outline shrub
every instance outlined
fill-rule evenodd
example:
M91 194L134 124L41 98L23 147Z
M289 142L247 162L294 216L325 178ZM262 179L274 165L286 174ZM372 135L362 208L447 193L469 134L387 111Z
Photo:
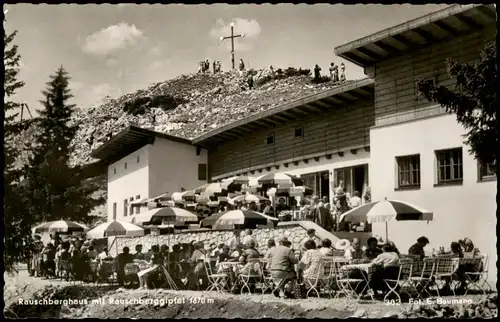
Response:
M317 79L314 79L314 77L311 81L312 83L317 84L326 83L331 81L331 79L327 76L321 76Z

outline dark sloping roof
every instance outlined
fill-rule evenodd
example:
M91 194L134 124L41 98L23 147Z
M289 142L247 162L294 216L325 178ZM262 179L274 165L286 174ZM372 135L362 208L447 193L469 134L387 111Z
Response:
M473 5L452 5L443 9L393 27L384 30L335 48L336 55L348 60L362 67L367 67L395 56L405 54L422 47L438 43L460 35L470 34L482 30L488 26L494 26L496 22L496 13L494 5Z
M148 144L154 143L155 138L159 137L163 139L185 144L192 145L190 140L178 137L133 126L129 126L98 148L91 152L91 156L95 158L108 161L110 163L116 161Z
M374 86L374 80L366 78L361 80L346 83L346 84L284 104L263 112L250 116L216 129L200 136L194 139L192 143L204 146L215 145L225 141L236 139L256 130L262 128L271 128L277 125L285 124L308 116L326 112L336 106L343 106L358 100L373 100Z

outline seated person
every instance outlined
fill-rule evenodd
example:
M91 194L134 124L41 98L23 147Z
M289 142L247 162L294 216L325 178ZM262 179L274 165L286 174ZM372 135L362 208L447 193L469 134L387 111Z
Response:
M319 266L321 262L322 255L320 251L316 249L316 246L313 240L309 240L305 242L306 251L303 255L299 263L300 270L303 270L303 277L307 279L310 278L315 278L318 276L318 272Z
M109 252L107 248L108 247L103 247L101 253L99 253L98 258L98 259L102 261L103 260L110 259L112 258L110 254L109 256Z
M391 245L387 245L382 248L383 252L374 259L372 260L371 264L377 266L373 272L370 278L370 286L375 292L378 291L386 292L388 290L386 285L383 280L384 279L398 280L400 262L399 260L399 256Z
M321 242L321 246L319 250L322 256L334 256L334 253L332 247L332 243L330 239L323 239Z
M268 249L264 257L266 263L265 264L266 268L265 266L266 269L269 263L270 257L270 256L272 249L277 246L276 245L275 240L271 238L272 239L269 239L267 244L268 248Z
M364 254L363 249L362 251L361 244L359 238L355 237L352 241L351 245L345 250L344 256L348 262L358 262L362 261Z
M370 237L367 241L367 247L365 251L364 252L364 257L368 260L372 260L382 253L382 251L378 246L378 242L376 238L372 237Z
M223 245L222 251L218 254L217 259L217 265L222 262L224 262L230 259L230 251L229 246L225 245Z
M227 261L238 261L243 251L243 246L241 244L237 244L239 245L236 245L234 250L230 255L230 259Z
M464 256L463 251L461 245L457 242L452 242L451 245L451 252L453 256L454 257L463 258Z
M220 243L217 248L212 251L210 255L213 257L218 257L223 251L224 245L225 247L224 243Z
M137 274L139 278L139 289L151 288L153 280L157 277L155 273L156 273L158 268L164 264L164 259L161 253L158 245L153 245L151 249L152 253L150 261L150 267L139 272Z
M194 245L195 249L190 259L190 262L192 266L192 270L188 277L188 285L191 289L195 289L198 285L202 289L206 289L208 281L205 268L204 263L206 256L206 251L204 250L204 246L203 242L199 242ZM201 280L201 284L198 284L200 280Z
M246 248L242 253L239 259L240 264L242 265L241 269L241 273L245 274L254 273L255 273L255 269L253 271L254 265L248 265L252 263L248 263L248 259L258 259L260 258L260 254L255 248L256 245L254 240L249 240L245 243Z
M303 250L307 250L306 246L305 248L305 243L310 240L312 240L315 244L315 248L319 248L321 245L321 240L315 236L315 229L308 229L307 232L307 236L303 239L301 243Z
M125 280L125 268L126 264L131 263L133 263L133 256L128 252L130 251L128 247L124 247L122 253L118 254L115 261L117 272L117 276L118 282L121 286Z
M413 245L409 248L408 253L410 255L419 256L422 260L425 256L425 254L424 247L426 246L430 243L427 237L423 236L417 239L417 243Z
M279 245L273 249L270 255L270 270L273 282L276 286L272 293L278 298L282 292L285 298L293 298L293 294L291 293L295 285L297 277L295 271L295 265L298 261L294 254L293 250L289 246L288 240L285 237L280 240Z
M146 260L146 253L145 255L142 251L143 249L143 245L139 244L135 246L135 250L134 259L137 260Z

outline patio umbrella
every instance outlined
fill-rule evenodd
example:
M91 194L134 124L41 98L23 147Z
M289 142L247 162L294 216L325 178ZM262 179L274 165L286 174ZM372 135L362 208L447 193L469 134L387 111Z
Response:
M129 205L133 207L139 207L146 206L150 200L149 198L141 198L143 199L132 201Z
M215 222L225 213L221 212L212 215L206 218L201 221L201 227L212 227L215 223Z
M182 197L181 195L182 200L191 201L195 201L197 196L197 195L194 190L190 190L182 193Z
M229 200L229 203L234 205L237 202L249 203L253 202L258 203L266 201L269 201L269 199L261 196L251 194L247 194L245 195L241 195L233 198Z
M145 230L143 228L131 223L123 221L113 221L111 222L107 222L99 225L87 232L87 237L96 239L110 237L114 236L115 238L113 242L114 244L116 241L116 250L118 255L117 236L124 236L129 237L142 236L145 234Z
M170 193L168 192L163 194L162 194L156 197L150 198L149 201L157 202L166 201L170 201L174 199L172 198L174 193Z
M182 225L186 223L195 223L198 221L198 217L193 213L184 209L173 207L167 207L161 208L153 209L143 213L137 215L132 218L132 223L138 224L142 224L156 222L163 222L167 221L175 225Z
M60 220L58 221L52 221L41 224L33 228L33 233L39 233L50 232L48 233L57 232L67 233L74 232L82 232L90 229L85 225L70 221Z
M174 192L172 195L172 200L176 203L183 203L183 199L182 198L183 192Z
M235 225L247 227L254 227L257 225L266 225L268 220L263 214L254 211L246 210L232 210L222 214L215 222L213 226L220 226Z
M258 183L264 185L282 185L283 187L288 186L299 186L303 184L302 179L296 176L284 173L272 173L265 175L259 179L258 178Z
M386 223L386 240L388 236L387 222L392 220L403 221L429 221L433 219L433 213L424 209L408 203L400 201L386 199L383 201L369 203L350 210L340 216L339 221L346 220L350 222L357 223L366 221L369 223Z
M198 194L209 197L211 196L215 196L223 193L224 189L222 184L220 183L208 183L210 184L205 184L199 187L194 190L195 193Z

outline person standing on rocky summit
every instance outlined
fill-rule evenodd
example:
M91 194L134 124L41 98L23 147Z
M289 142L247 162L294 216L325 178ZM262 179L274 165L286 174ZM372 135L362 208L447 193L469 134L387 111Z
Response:
M335 64L332 62L329 68L330 77L331 81L334 81L334 74Z
M319 80L320 76L321 76L320 73L321 69L316 63L314 70L314 78L315 80Z
M240 71L244 71L245 69L245 65L242 59L240 59L239 64L239 69Z

